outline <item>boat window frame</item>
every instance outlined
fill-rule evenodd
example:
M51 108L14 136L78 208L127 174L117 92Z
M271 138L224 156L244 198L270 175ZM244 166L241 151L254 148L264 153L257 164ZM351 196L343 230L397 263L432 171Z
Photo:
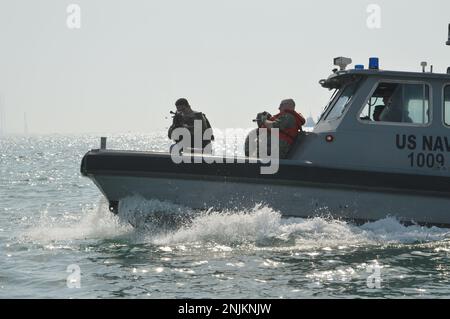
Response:
M443 83L442 90L442 123L445 128L450 128L450 123L446 123L445 118L445 89L448 87L450 90L450 82L446 82L448 83Z
M359 89L362 82L365 82L360 79L359 80L352 82L349 83L345 85L339 89L339 94L337 94L331 104L329 105L328 110L322 117L324 122L328 122L328 123L340 120L344 117L350 108L348 105L353 102L355 96ZM332 119L328 119L329 113L334 109L335 105L340 98L344 92L350 85L355 85L354 93L352 95L345 105L344 110L338 117Z
M339 95L340 89L335 88L330 98L321 114L317 123L322 122L320 121L325 121L325 118L329 111L330 111L330 107L334 104L336 99L340 94Z
M382 79L378 79L374 84L369 94L364 101L363 105L357 113L357 121L362 124L369 125L395 126L418 127L424 128L425 127L429 127L432 125L434 118L433 113L433 107L434 103L433 96L433 87L430 82L425 81L405 80ZM429 119L428 123L424 124L417 123L399 122L394 122L372 121L362 120L360 117L361 115L380 83L389 83L412 84L420 84L427 85L429 90L429 108L430 112Z

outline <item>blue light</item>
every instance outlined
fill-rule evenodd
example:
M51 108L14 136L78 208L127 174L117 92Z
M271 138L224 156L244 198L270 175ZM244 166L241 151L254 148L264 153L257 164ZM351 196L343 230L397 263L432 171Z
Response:
M371 57L369 60L369 69L373 69L378 70L379 68L379 58L375 57Z
M355 65L355 70L364 70L364 65L363 65L357 64L359 65Z

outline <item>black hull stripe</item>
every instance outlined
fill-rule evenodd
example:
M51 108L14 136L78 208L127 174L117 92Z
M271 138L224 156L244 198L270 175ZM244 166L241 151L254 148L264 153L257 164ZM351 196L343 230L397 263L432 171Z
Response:
M153 176L173 178L186 178L212 180L231 180L236 181L240 180L252 183L305 184L325 185L339 188L344 187L358 189L377 189L389 192L390 190L405 193L431 195L450 198L450 177L378 172L320 167L307 165L288 165L281 163L277 174L269 175L260 175L260 169L263 165L256 163L201 164L190 164L186 163L174 164L168 154L159 154L132 152L102 151L101 152L91 151L82 159L81 174L95 178L95 175L145 176Z

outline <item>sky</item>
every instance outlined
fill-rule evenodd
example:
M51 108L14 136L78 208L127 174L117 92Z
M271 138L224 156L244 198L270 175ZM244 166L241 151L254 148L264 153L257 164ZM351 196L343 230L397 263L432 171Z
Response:
M270 0L126 0L0 0L0 104L3 110L6 132L21 134L24 130L24 113L26 113L29 132L34 134L113 132L128 132L145 133L165 129L170 125L169 111L175 109L174 102L179 97L188 98L194 110L205 112L214 128L245 128L253 126L252 120L258 112L265 111L275 114L280 100L293 97L301 114L318 117L330 96L330 92L320 87L318 81L331 75L333 57L350 56L354 63L367 65L370 56L379 56L381 69L419 71L421 60L434 65L434 71L444 73L450 64L450 47L445 45L450 17L450 0L413 1L401 0L328 0ZM67 21L73 22L73 11L66 12L71 3L79 6L79 28L69 28ZM375 12L367 10L372 3L378 6L380 14L373 20Z

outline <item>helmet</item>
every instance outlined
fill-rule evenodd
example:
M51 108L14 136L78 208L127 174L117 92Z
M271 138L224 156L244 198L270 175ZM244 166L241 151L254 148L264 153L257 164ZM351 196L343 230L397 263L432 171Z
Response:
M190 106L187 100L188 99L182 98L179 99L175 102L175 106Z

